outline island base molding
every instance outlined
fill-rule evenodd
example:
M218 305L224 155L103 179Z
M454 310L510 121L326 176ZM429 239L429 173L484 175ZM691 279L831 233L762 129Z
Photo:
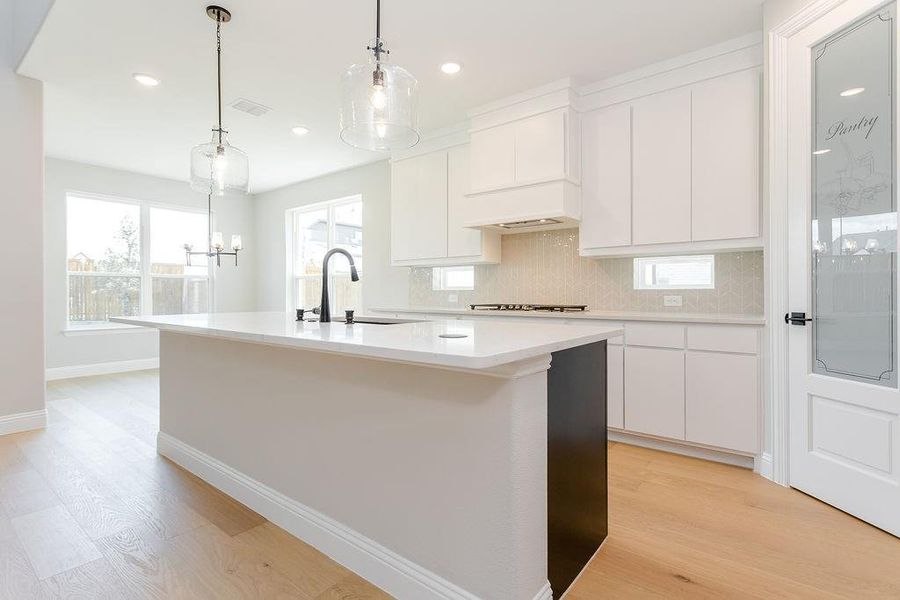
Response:
M0 416L0 435L5 435L27 431L45 428L47 423L47 413L45 408L39 410L12 414L10 415Z
M303 504L292 499L165 433L159 432L157 438L158 453L255 511L267 519L382 589L399 598L417 598L425 600L479 600L473 595L425 568L404 558L356 531ZM534 600L552 600L549 582L534 596Z

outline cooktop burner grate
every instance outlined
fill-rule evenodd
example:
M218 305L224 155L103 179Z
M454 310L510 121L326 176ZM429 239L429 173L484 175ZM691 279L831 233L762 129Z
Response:
M488 304L471 304L469 309L474 310L514 311L532 311L555 312L581 312L587 309L587 305L562 305L540 304L523 304L501 303L492 303Z

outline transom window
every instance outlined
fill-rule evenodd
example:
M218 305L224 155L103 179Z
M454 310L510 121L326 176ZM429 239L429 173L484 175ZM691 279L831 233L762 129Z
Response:
M357 195L289 210L287 218L289 244L287 261L288 267L288 294L286 300L290 308L314 308L320 306L323 258L328 250L335 247L346 249L352 255L361 277L363 272L362 196ZM362 305L361 283L351 282L349 264L344 256L334 256L329 264L329 289L331 293L330 303L333 315L338 315L347 309L360 310Z
M634 289L641 290L711 289L715 288L715 255L698 255L694 256L646 257L634 259Z
M185 266L184 243L190 243L202 248L207 242L207 215L199 210L160 206L125 200L95 197L84 194L68 194L67 199L67 232L68 328L79 329L116 327L109 322L109 317L210 312L210 267L207 261L194 260L194 266Z

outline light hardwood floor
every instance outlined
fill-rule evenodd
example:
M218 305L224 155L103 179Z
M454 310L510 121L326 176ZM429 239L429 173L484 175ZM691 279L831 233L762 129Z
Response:
M158 417L157 375L155 371L59 381L48 385L49 428L0 438L0 597L21 600L32 598L296 598L308 600L364 600L387 595L235 501L157 455L154 449ZM610 538L567 595L566 600L652 598L900 598L900 541L798 492L779 487L745 470L619 444L610 444Z

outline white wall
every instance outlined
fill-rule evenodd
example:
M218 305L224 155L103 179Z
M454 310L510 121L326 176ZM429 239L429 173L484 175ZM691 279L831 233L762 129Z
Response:
M14 64L18 64L27 52L36 34L42 25L55 0L13 0L13 13L14 29L12 39L12 56Z
M46 349L46 368L56 368L158 357L158 335L154 329L146 331L66 334L67 314L66 252L66 191L76 191L183 206L205 207L207 200L204 195L191 191L188 183L56 159L48 158L45 163L44 270ZM238 268L226 261L214 272L215 308L219 312L255 310L256 258L258 254L254 223L253 198L245 196L227 196L213 199L213 208L216 218L216 228L227 234L241 233L246 250L242 251Z
M13 46L13 0L0 0L0 130L2 137L0 148L0 177L3 183L0 193L0 221L2 225L6 258L4 262L3 287L0 291L0 417L44 409L43 354L43 299L41 250L43 201L41 192L43 163L42 98L42 83L14 74L15 56ZM5 432L15 428L0 424L0 431Z
M331 174L261 194L255 197L257 238L259 245L259 257L257 287L257 310L285 310L286 283L285 210L361 193L363 201L363 257L364 271L361 276L363 310L379 306L408 306L408 268L390 267L390 166L387 160Z

